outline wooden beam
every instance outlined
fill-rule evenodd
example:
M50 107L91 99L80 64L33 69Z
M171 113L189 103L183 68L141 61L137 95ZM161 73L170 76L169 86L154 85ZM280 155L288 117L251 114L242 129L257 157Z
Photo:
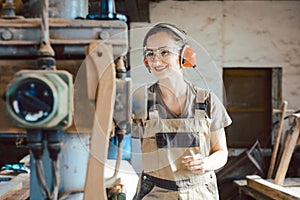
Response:
M110 133L112 129L113 113L115 98L116 81L115 68L112 56L112 49L102 44L97 44L89 55L87 59L90 59L91 66L87 66L87 68L96 67L97 76L96 76L95 80L97 84L91 83L94 87L98 85L97 89L94 94L90 93L89 97L92 98L96 96L96 101L94 117L94 121L91 138L91 144L90 148L87 172L84 193L84 200L97 199L106 200L107 196L106 192L104 172L108 149Z
M10 181L0 182L0 200L10 200L14 199L23 200L28 199L30 194L29 185L29 174L19 174L11 179Z
M1 182L0 185L0 200L4 200L6 199L15 193L22 188L22 182L18 182L11 181L7 182Z
M17 181L21 181L22 183L23 184L21 189L19 190L18 190L5 199L6 200L17 200L15 199L22 200L28 200L30 196L30 174L18 174L13 180Z
M256 200L270 200L272 199L259 192L247 186L247 181L245 180L236 180L232 182L237 185L238 188L239 196L238 200L239 199L246 199L245 195L254 198Z
M263 179L259 176L255 175L248 175L250 176L246 176L247 181L247 185L251 188L262 193L263 194L273 199L278 200L299 200L300 198L300 193L297 193L288 189L289 188L283 188L285 187L273 183Z
M282 129L285 115L287 108L287 101L284 101L282 104L282 111L281 116L279 122L278 128L276 136L276 138L273 149L271 159L268 173L267 178L272 178L275 165L275 164L277 157L278 150L282 133Z
M279 185L283 185L283 184L292 156L293 153L299 136L300 126L300 116L294 115L292 115L291 118L292 118L292 122L290 130L286 131L286 139L285 141L283 153L280 160L279 166L276 173L274 183Z

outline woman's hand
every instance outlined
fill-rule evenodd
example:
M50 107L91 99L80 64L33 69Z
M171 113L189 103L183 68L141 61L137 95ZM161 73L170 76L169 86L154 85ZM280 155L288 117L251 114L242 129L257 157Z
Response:
M186 156L182 158L182 162L187 168L189 170L193 173L196 174L201 174L205 172L206 171L205 158L203 158L203 156L199 154L194 154L196 155L192 155Z
M228 155L225 132L223 128L216 131L212 131L211 134L210 142L211 148L211 153L209 156L205 157L199 154L193 154L191 151L191 155L186 156L182 158L182 163L186 166L188 170L195 174L201 174L205 172L205 171L209 171L218 169L222 167L226 164Z

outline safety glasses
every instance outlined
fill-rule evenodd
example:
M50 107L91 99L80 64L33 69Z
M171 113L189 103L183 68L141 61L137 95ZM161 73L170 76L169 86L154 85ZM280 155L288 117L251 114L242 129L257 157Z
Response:
M166 60L173 54L178 55L180 48L171 48L163 47L155 50L151 49L146 49L144 52L145 58L149 61L154 61L156 55L160 60Z

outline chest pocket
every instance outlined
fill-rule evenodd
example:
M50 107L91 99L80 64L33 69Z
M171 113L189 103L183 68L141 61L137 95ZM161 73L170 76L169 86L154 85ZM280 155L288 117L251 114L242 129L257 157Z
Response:
M156 143L158 148L177 148L194 147L198 147L199 145L199 134L196 132L178 132L175 134L171 132L159 132L161 133L156 133Z

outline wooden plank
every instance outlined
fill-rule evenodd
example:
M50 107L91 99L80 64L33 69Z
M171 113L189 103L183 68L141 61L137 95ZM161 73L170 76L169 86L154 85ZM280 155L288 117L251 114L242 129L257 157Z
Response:
M282 133L282 129L285 115L287 108L287 101L284 101L282 104L282 111L281 116L279 122L278 128L275 141L271 158L269 169L268 173L267 178L272 178L274 170L275 164L277 157L278 150Z
M112 129L113 113L115 98L116 81L115 74L115 67L112 56L112 51L109 51L106 45L98 44L89 55L89 59L91 59L92 66L87 66L87 68L96 67L99 82L95 82L99 84L98 85L96 93L96 106L94 121L91 138L91 143L88 164L85 186L84 193L84 199L87 200L98 198L96 199L106 200L107 198L104 173L106 158L107 160L107 155L109 140L110 133ZM94 97L95 95L91 94L90 93L89 97Z
M22 182L18 182L10 181L8 182L1 182L0 185L0 200L3 200L9 197L22 188Z
M15 199L21 200L25 200L29 199L30 195L30 174L19 174L16 178L15 176L15 180L21 181L23 185L23 187L19 190L18 190L6 199L7 200L17 200Z
M276 173L274 183L279 185L283 185L284 180L292 157L299 135L300 127L300 117L294 116L291 117L295 120L293 120L293 123L291 129L286 132L286 141L285 141L283 153L280 160L279 166Z
M288 188L284 188L284 187L273 183L263 179L259 176L255 175L248 175L250 176L246 176L247 181L247 185L251 188L262 193L267 196L273 199L278 200L299 200L300 198L300 194L293 191Z
M240 112L244 113L242 112L250 112L248 113L252 112L250 113L255 112L265 112L265 108L263 107L250 107L246 108L242 107L236 107L230 106L232 107L229 107L226 109L230 112L240 113Z
M241 190L242 194L244 194L253 198L256 200L272 200L272 199L255 190L249 187L242 187ZM241 198L241 200L244 199L246 198Z
M276 113L282 113L283 112L282 109L274 109L271 111L275 114ZM296 111L293 109L286 109L286 111L284 112L289 113L293 113Z
M271 199L271 198L266 196L259 192L251 188L247 185L247 180L243 179L241 180L234 180L233 182L238 188L240 199L244 199L244 195L250 196L257 200L262 200ZM295 193L299 193L300 191L300 178L286 178L283 185L284 188L288 188L291 191ZM271 179L266 180L272 183L274 181Z
M28 199L29 195L30 195L29 182L29 174L19 174L11 179L10 181L0 182L0 200L16 200L14 199L23 200Z
M272 199L255 190L247 186L247 181L243 179L244 180L235 180L234 183L235 184L238 186L239 195L239 199L244 199L244 195L249 196L257 200L270 200Z

